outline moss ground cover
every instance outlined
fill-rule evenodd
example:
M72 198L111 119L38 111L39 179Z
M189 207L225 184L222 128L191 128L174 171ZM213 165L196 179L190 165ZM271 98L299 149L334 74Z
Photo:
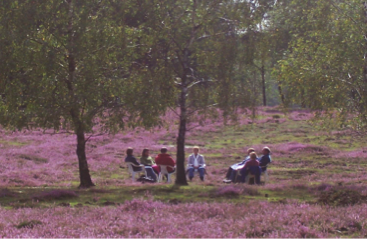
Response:
M92 179L98 186L90 189L77 190L79 175L74 153L75 136L64 134L42 134L38 131L8 133L1 130L0 153L0 209L4 215L17 215L0 219L1 236L42 237L82 236L99 237L147 237L307 237L366 237L367 167L366 139L359 137L352 132L334 130L328 131L315 129L310 122L312 114L306 111L293 111L285 114L276 108L263 108L257 113L261 116L253 120L246 115L241 115L237 124L230 122L226 125L220 120L197 127L188 133L187 154L191 153L192 145L200 145L208 166L206 179L203 183L197 177L187 186L179 187L163 183L155 184L132 182L123 161L126 147L133 147L138 158L143 148L150 148L153 157L162 146L167 146L171 154L175 155L175 143L176 127L171 116L166 116L167 124L165 128L152 131L137 130L91 138L87 145L87 153ZM247 148L254 147L258 154L265 145L271 148L273 161L269 168L270 182L260 186L222 183L228 167L244 158ZM96 217L99 211L105 228L98 225L90 232L75 227L71 222ZM166 228L166 222L152 211L158 208L169 211L175 210L182 215L168 213L178 233L174 235ZM187 235L188 226L196 221L202 221L203 226L215 223L220 230L197 231ZM136 205L128 210L133 221L127 227L112 219L127 213L127 206ZM190 223L183 229L180 223L185 208L193 214L189 218ZM267 216L260 217L249 214L254 204L261 210L268 210ZM207 206L217 208L214 212L197 213L199 208ZM56 223L47 221L56 219L62 212L70 218ZM148 220L148 228L152 226L154 230L139 227L141 220ZM222 227L221 220L233 230L232 235ZM228 213L221 212L220 208L234 210ZM149 207L147 216L143 212L145 207ZM54 231L49 227L57 227L63 229ZM279 214L278 210L284 210L284 214ZM46 215L49 209L53 214Z

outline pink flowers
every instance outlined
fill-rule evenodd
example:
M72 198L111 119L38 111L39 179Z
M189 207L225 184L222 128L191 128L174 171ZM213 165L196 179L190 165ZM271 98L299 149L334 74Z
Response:
M213 238L246 237L281 237L285 238L314 237L334 237L339 236L345 231L354 232L357 237L364 237L366 233L366 204L339 208L327 207L322 206L296 203L291 201L286 204L279 204L253 201L241 204L221 203L180 203L176 205L148 200L134 199L116 207L104 207L100 208L90 207L71 208L59 207L34 209L26 208L11 210L0 208L0 225L1 229L0 236L5 237L93 237L97 238L110 237L162 237L176 238L199 237ZM31 227L19 227L19 225L26 225L26 222L34 222Z

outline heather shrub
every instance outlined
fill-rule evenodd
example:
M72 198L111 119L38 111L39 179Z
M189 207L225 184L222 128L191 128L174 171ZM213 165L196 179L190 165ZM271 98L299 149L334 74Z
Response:
M353 187L340 186L337 186L333 187L326 187L324 191L319 192L318 198L318 202L324 204L332 205L337 206L353 205L356 204L363 202L364 197L360 191Z
M42 222L37 220L32 220L28 221L24 221L20 223L17 225L14 226L19 229L24 228L32 228L36 225L38 225L42 224Z
M249 203L184 203L174 204L148 200L133 199L115 207L76 207L72 208L64 207L36 208L38 209L22 208L9 210L0 207L0 229L0 236L8 238L18 237L35 238L130 238L134 237L143 238L235 238L258 237L274 238L331 237L366 237L366 204L341 207L337 208L328 206L293 202L289 201L285 204L271 203L264 201L253 201ZM13 226L32 221L37 221L33 223L33 230L25 226L19 229ZM37 226L41 221L43 226ZM341 232L350 234L339 234Z
M41 193L40 194L33 197L33 199L38 200L51 200L64 199L68 199L78 197L78 196L74 191L70 190L54 190L50 191Z

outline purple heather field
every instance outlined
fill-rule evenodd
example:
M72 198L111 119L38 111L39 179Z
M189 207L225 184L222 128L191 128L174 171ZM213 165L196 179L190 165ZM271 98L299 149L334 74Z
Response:
M257 109L258 119L251 119L248 114L239 113L238 124L234 126L231 121L226 127L258 126L259 134L267 134L271 137L281 137L276 141L260 140L252 142L242 142L239 135L239 147L231 145L238 142L236 138L218 145L213 141L203 142L203 135L219 140L226 130L221 117L214 120L204 120L200 125L190 124L189 128L196 127L187 134L187 156L192 151L190 146L199 145L208 165L205 182L194 181L196 185L215 188L217 195L228 195L229 201L200 201L173 203L154 199L151 194L110 206L61 206L57 204L43 207L12 207L0 205L0 237L14 238L59 237L86 237L90 238L123 237L165 237L173 238L194 237L217 238L275 237L288 238L367 237L367 175L366 160L366 141L364 146L351 143L345 136L347 131L332 131L328 134L322 131L311 131L295 128L288 128L286 124L297 123L305 123L314 116L311 112L304 110L295 110L285 115L275 107ZM20 191L24 188L64 188L76 190L78 183L78 163L76 155L76 140L73 134L63 133L55 134L51 131L38 130L10 132L0 128L0 200L7 192ZM162 146L166 146L171 154L175 156L175 140L177 129L175 114L169 112L164 118L164 125L151 130L137 129L120 132L114 135L106 134L90 138L86 145L86 153L92 179L99 189L111 187L140 187L140 183L131 181L122 167L126 148L133 147L138 158L143 148L150 148L152 156L156 155ZM264 145L271 147L273 162L269 169L270 183L260 186L224 185L222 181L229 166L242 158L247 148L254 147L259 154ZM365 200L344 205L331 205L292 198L276 201L262 200L251 194L252 190L260 190L264 193L285 193L289 190L304 190L312 195L322 194L337 188L356 192ZM243 203L231 200L232 196L243 195L248 189L250 199ZM280 132L294 137L282 139ZM269 127L283 126L282 132ZM315 144L317 138L329 143ZM159 187L165 184L159 182L151 187ZM301 155L310 160L300 160ZM203 193L202 198L210 194ZM25 222L28 226L20 226Z

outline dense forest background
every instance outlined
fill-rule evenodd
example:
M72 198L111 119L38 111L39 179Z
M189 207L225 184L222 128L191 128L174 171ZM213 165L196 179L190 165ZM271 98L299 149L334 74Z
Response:
M161 123L161 116L171 109L178 116L177 155L177 184L186 184L184 163L185 159L185 136L190 122L202 123L206 118L216 117L219 112L226 121L236 119L237 109L254 109L258 106L269 106L300 107L315 110L317 117L334 120L328 122L343 128L350 128L365 135L367 119L367 81L366 2L358 0L250 0L246 1L230 0L119 0L42 1L21 0L16 1L1 1L0 6L0 123L4 128L15 129L41 127L59 132L71 130L77 137L77 153L80 173L81 187L88 187L93 185L89 174L85 146L90 134L117 131L126 127L152 127Z

